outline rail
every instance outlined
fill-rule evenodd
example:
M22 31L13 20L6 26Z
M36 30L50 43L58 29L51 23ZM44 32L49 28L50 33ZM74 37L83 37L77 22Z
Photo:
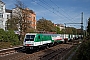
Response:
M19 46L17 47L9 48L5 49L1 49L0 52L0 57L5 56L11 54L16 53L16 49L17 50L23 47L24 46Z

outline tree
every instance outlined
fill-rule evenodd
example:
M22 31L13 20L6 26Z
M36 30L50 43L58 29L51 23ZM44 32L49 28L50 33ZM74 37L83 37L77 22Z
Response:
M77 34L81 35L82 34L81 30L82 31L81 29L77 29Z
M0 29L0 42L6 42L4 43L8 42L12 45L18 45L20 43L18 37L14 32L13 30L4 31L3 29Z
M3 40L6 40L12 44L13 45L18 45L19 44L19 40L17 35L15 34L13 30L8 30L10 31L5 31L6 35L5 34L5 39Z
M56 32L56 27L54 26L54 22L53 24L50 20L47 20L43 18L41 20L40 18L37 22L37 30L40 31L45 31L52 32Z
M32 28L30 26L31 22L29 21L27 21L29 16L29 13L34 11L29 10L25 9L28 8L24 5L25 4L20 1L21 0L16 0L16 5L15 3L16 8L13 12L13 17L12 18L18 21L18 25L20 33L20 40L22 40L22 35L26 35L24 34L30 31L29 30Z
M7 30L18 30L18 26L16 25L18 25L18 21L16 19L12 18L10 19L8 19L7 22Z
M63 33L61 32L59 27L56 27L56 33L58 34Z
M88 22L87 31L90 37L90 19L89 17Z
M61 31L63 32L61 33L70 34L77 34L77 29L73 27L67 27Z

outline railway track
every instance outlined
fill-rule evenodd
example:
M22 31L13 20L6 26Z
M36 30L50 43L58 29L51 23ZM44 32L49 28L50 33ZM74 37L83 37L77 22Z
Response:
M0 57L6 56L12 54L17 53L16 49L17 51L19 49L23 46L18 46L20 47L16 47L4 49L0 50Z
M67 50L69 48L58 48L54 50L49 50L49 53L46 54L40 57L40 60L48 60L55 59L53 60L57 59L55 57Z
M54 60L55 58L55 60L59 58L59 59L63 57L62 56L66 54L73 46L74 45L66 44L61 44L54 46L47 49L36 52L32 53L33 54L28 54L19 52L5 56L0 57L0 60Z

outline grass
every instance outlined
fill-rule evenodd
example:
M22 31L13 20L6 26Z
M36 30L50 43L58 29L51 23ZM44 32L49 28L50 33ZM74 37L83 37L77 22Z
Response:
M21 43L18 45L12 45L12 43L8 42L0 42L0 49L9 48L15 46L19 46L23 44Z
M0 42L0 49L11 47L11 43L9 42Z

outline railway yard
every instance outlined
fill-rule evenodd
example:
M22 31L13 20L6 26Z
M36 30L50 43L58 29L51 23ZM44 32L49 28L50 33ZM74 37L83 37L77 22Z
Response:
M52 47L44 49L41 49L38 51L29 52L29 51L22 52L22 48L20 48L22 47L13 49L6 51L0 52L0 60L64 60L65 58L69 53L72 49L73 48L76 46L77 46L77 42L72 42L74 43L60 44L56 45Z

